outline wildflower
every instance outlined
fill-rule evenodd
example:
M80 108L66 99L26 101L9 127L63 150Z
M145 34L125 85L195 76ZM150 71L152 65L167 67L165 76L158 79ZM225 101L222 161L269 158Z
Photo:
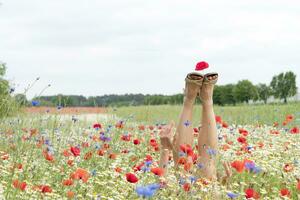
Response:
M138 139L134 139L133 141L134 145L136 145L140 144L140 141Z
M116 172L121 173L122 171L123 170L119 167L116 167L115 170Z
M300 180L298 180L297 185L297 190L300 191Z
M155 167L157 168L151 168L151 172L158 176L162 176L164 174L164 170L161 168Z
M231 192L227 192L227 196L231 199L237 198L239 195Z
M191 121L190 123L187 119L184 123L184 124L187 128L191 123Z
M235 168L238 173L239 173L243 172L244 168L244 162L243 161L239 161L237 160L233 162L232 161L231 165L234 169Z
M284 188L280 190L280 195L283 196L289 197L290 195L290 191L286 188Z
M285 172L289 172L293 171L294 167L292 164L288 163L286 164L285 164L283 169L284 169Z
M71 173L71 178L75 179L76 180L81 180L86 183L87 182L89 178L89 174L85 169L79 168L72 174Z
M52 192L52 188L50 186L46 185L42 185L38 188L40 188L42 193L51 193Z
M143 186L138 186L136 187L136 191L138 195L144 198L152 197L155 193L160 187L160 185L158 184L149 184L151 185Z
M97 130L102 128L102 125L99 123L95 123L93 126L93 128Z
M298 127L294 126L296 127L293 127L290 131L291 134L299 134L300 131Z
M183 188L186 192L190 191L190 184L189 183L185 183L184 185L183 183Z
M131 173L127 173L126 176L126 180L131 183L134 183L138 182L138 178L133 174Z
M71 179L65 179L67 180L63 180L62 184L65 186L69 186L73 185L73 180Z
M91 158L93 154L91 151L89 152L87 152L84 157L84 160L88 160L91 159Z
M23 192L25 190L27 185L26 182L21 182L18 180L14 180L12 183L15 188L18 189L22 190Z
M36 100L34 100L30 103L33 104L31 105L35 107L40 105L40 102Z
M217 153L218 152L214 149L210 148L209 147L206 151L208 155L213 156L215 156Z
M237 140L239 143L246 144L247 142L246 138L242 137L238 137Z
M68 199L69 198L70 199L74 197L75 195L76 194L72 191L67 191L66 195Z
M75 157L80 156L80 148L76 147L71 147L70 149L72 153Z
M220 124L222 123L222 119L221 116L217 116L216 114L215 118L216 122Z
M46 150L44 150L43 153L44 158L49 161L52 162L54 161L54 159L53 155Z
M203 70L209 67L209 64L207 62L203 61L199 62L196 64L195 70L198 71Z
M248 199L252 198L257 199L259 199L260 195L253 189L251 188L249 188L245 190L245 197Z

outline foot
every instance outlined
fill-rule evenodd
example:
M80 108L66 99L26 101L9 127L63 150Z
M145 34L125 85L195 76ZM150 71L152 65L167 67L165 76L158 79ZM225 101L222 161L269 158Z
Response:
M200 88L199 88L200 86L192 82L190 82L186 81L185 88L185 92L184 103L191 104L193 104L197 95L199 92ZM203 77L195 75L189 75L190 79L195 80L197 80L202 81Z
M171 139L173 136L173 128L175 124L176 123L172 122L170 124L163 127L159 134L160 138L160 142L161 142L162 149L166 149L171 150L173 149L173 147Z
M203 84L201 89L200 98L202 102L202 104L213 104L213 94L214 84L213 84L207 83L209 84ZM213 80L216 80L218 77L218 75L210 75L206 78L210 81Z

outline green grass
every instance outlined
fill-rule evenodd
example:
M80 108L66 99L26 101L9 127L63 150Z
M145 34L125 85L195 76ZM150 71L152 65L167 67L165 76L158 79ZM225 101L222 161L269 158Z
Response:
M243 125L248 124L264 124L271 125L275 122L282 122L287 114L293 114L296 118L295 123L300 124L300 103L291 103L289 104L279 104L257 105L250 105L228 106L223 107L219 106L214 106L215 114L221 116L223 120L230 124L239 124ZM140 122L155 123L166 123L172 120L177 121L182 108L182 106L178 105L162 105L158 106L142 106L122 107L115 109L110 109L110 112L115 114L123 118L133 117L133 119ZM193 113L193 125L195 126L200 123L201 115L201 105L195 105Z

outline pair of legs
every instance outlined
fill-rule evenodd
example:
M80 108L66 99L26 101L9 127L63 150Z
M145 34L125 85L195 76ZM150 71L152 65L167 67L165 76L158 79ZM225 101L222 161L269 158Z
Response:
M199 131L198 138L198 151L199 157L197 162L202 166L199 170L201 176L209 179L216 180L217 178L216 169L216 165L214 157L211 152L217 152L217 131L214 111L213 108L213 93L214 85L209 82L217 79L217 74L211 74L206 77L206 82L204 79L203 84L199 85L192 83L186 82L184 102L183 105L176 131L173 141L173 157L176 166L179 158L180 145L185 144L193 145L194 136L193 135L193 127L186 122L192 122L192 118L194 103L198 93L202 102L202 117L201 122L202 126ZM201 78L205 77L193 77L201 82Z

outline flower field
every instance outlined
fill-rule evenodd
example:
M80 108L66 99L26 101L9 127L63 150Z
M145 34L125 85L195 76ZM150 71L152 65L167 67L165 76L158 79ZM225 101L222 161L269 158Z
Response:
M186 167L184 160L186 156L185 152L179 152L182 160L179 170L175 171L172 167L174 163L170 157L167 177L163 177L163 169L158 167L160 147L158 134L165 122L141 122L134 119L130 116L122 116L108 115L89 122L73 116L61 118L58 114L28 115L2 120L0 124L0 198L9 199L135 199L143 198L162 199L289 199L300 199L300 156L299 111L294 110L294 112L283 113L279 120L274 120L272 125L265 123L252 123L240 125L228 122L226 114L217 116L219 147L216 157L220 161L229 161L233 176L223 182L212 182L201 177L194 173L201 166L195 162L193 166ZM218 164L219 173L225 173L222 165ZM195 139L199 133L194 129ZM198 148L195 141L194 152Z

